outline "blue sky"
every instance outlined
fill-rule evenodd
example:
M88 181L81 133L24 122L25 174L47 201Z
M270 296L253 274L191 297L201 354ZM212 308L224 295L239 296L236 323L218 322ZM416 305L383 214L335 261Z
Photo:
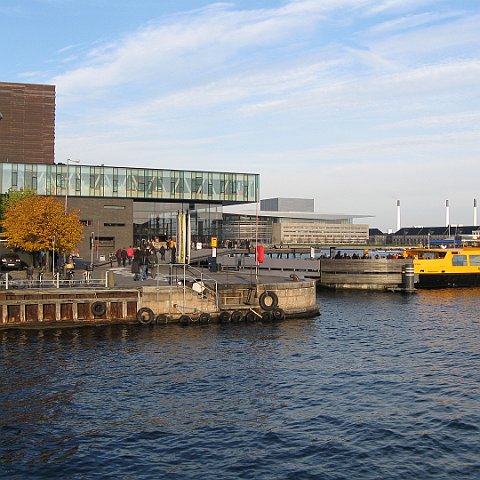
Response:
M445 224L445 199L450 200L450 219L453 224L473 224L473 198L480 198L480 0L236 0L221 3L187 0L0 0L0 13L2 20L1 81L55 84L57 93L56 162L72 157L89 164L256 172L261 174L261 198L284 196L314 198L317 212L375 215L368 223L384 229L396 227L396 199L402 203L402 226Z

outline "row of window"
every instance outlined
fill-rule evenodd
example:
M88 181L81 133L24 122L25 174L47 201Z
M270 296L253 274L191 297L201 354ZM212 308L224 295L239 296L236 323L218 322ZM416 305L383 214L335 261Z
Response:
M124 198L160 198L209 200L213 201L252 202L256 201L259 178L257 174L168 170L160 170L96 166L25 164L2 163L0 167L1 188L3 193L13 189L29 188L42 195L101 196Z
M454 255L452 258L452 265L455 266L480 266L480 255Z
M124 227L127 225L124 223L117 223L107 222L102 224L105 227ZM93 221L89 219L86 220L84 219L79 222L84 226L91 226L93 225Z

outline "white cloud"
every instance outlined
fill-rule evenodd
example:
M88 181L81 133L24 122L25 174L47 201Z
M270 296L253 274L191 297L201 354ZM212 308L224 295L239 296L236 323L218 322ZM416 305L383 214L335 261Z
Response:
M312 2L294 2L297 8L262 9L247 11L237 11L229 9L226 5L215 5L196 12L193 16L185 15L174 16L172 23L151 24L119 40L117 44L112 43L95 48L89 52L86 64L57 76L53 81L64 91L74 92L87 90L91 88L104 88L139 80L157 74L168 75L170 69L176 70L176 63L182 64L187 56L190 67L196 64L208 65L211 56L214 64L220 62L236 54L239 50L267 45L274 41L285 41L315 22L315 13L321 9Z
M384 226L394 206L392 199L404 195L421 203L419 183L428 177L428 184L422 190L437 201L455 184L459 202L476 190L479 135L478 122L480 63L478 48L480 16L446 8L433 9L434 1L304 0L285 3L277 8L238 10L224 3L160 19L112 43L95 45L76 67L57 76L58 112L57 152L62 157L76 156L86 163L152 166L158 168L174 165L189 169L257 171L262 174L262 196L275 196L288 176L288 196L315 196L322 210L377 214L378 226ZM452 161L472 173L466 181L459 170L449 170ZM418 212L414 223L422 223L422 212ZM77 49L66 48L62 55L69 55ZM69 100L74 107L68 119Z

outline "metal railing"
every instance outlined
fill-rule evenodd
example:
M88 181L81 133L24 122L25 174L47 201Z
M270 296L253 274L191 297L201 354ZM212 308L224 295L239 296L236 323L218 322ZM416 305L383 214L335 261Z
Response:
M60 274L56 273L55 275L40 273L37 279L13 279L7 274L2 274L0 278L0 289L17 289L34 288L38 289L65 288L94 288L107 287L108 285L107 272L105 272L105 278L92 278L91 271L85 271L80 278L61 278Z
M184 291L184 297L187 289L192 290L198 294L204 296L209 295L213 297L216 309L218 310L219 305L218 296L218 284L217 280L207 275L200 269L184 264L169 264L169 274L160 273L159 265L151 271L156 273L153 279L157 281L157 286L159 286L161 281L164 284L182 286Z

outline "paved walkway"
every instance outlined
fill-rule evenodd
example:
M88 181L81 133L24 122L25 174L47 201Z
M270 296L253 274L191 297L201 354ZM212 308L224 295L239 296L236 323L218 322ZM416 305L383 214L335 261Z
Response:
M154 279L149 275L147 280L139 281L135 281L134 276L131 272L131 265L122 266L118 267L115 261L112 267L109 261L101 264L96 264L92 273L92 278L105 280L107 271L113 271L115 287L126 288L137 288L145 286L168 285L173 274L173 281L183 281L183 265L171 265L166 261L153 268ZM221 285L244 284L256 284L257 280L254 269L243 272L233 270L229 271L214 272L210 272L208 268L196 267L188 267L186 278L191 281L197 278L204 277L205 281L214 280ZM259 271L258 278L258 283L276 283L284 281L291 282L288 273L278 272L270 272L266 275ZM9 275L12 280L26 280L26 270L20 271L9 271ZM75 280L81 280L84 272L83 268L77 268L75 272ZM192 257L204 257L207 251L200 251L195 253ZM38 279L38 269L34 274L34 279ZM44 278L51 278L47 272ZM78 264L89 262L79 261Z
M149 275L148 280L139 281L135 281L131 272L131 266L121 267L113 267L107 266L100 266L95 268L94 277L105 276L105 271L109 270L113 272L116 287L133 288L145 286L168 285L172 274L174 282L183 280L183 268L180 264L172 267L168 264L161 264L153 268L154 279ZM187 281L197 279L203 276L205 281L214 280L222 285L237 284L256 284L256 279L254 271L250 272L239 272L235 271L221 272L210 272L207 268L189 267L186 271L186 275ZM290 277L283 275L265 275L259 274L259 283L276 283L284 281L290 281Z

